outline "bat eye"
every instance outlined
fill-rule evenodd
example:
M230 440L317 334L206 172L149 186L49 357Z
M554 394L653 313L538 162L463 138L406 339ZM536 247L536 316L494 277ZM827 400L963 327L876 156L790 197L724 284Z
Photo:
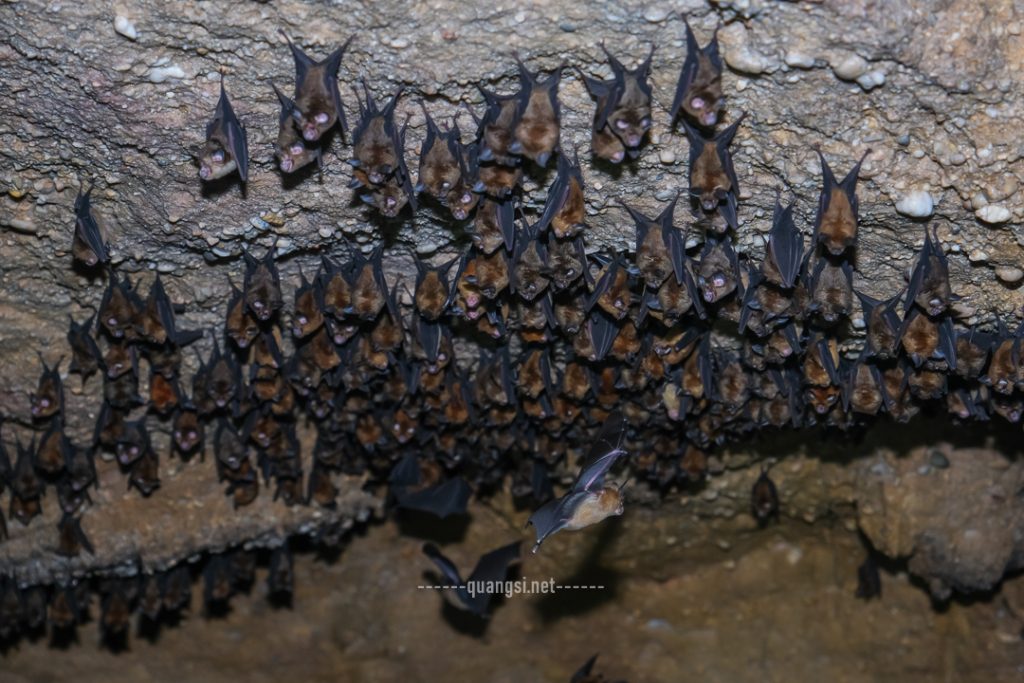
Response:
M329 119L329 114L322 112L315 115L315 121L319 124L326 124Z
M261 301L257 300L252 303L253 308L259 311L263 310L264 306L264 305Z
M695 97L691 99L691 107L696 110L702 110L707 105L704 99L700 97Z
M649 129L652 124L652 122L650 118L649 118L644 117L640 122L640 126L645 129Z
M112 327L116 327L118 324L117 318L113 317L109 317L107 321L108 326Z
M626 120L622 119L617 119L615 122L615 127L620 130L625 130L629 128L629 124Z

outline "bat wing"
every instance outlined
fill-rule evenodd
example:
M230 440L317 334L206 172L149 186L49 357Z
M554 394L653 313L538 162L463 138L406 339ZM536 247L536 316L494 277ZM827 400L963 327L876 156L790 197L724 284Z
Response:
M625 429L625 420L621 412L615 411L607 417L604 424L587 457L586 464L582 467L581 472L573 487L573 492L590 491L602 484L604 477L608 470L620 456L626 453L620 448Z
M569 683L584 683L589 679L593 667L599 654L594 654L574 673Z
M413 453L408 453L394 466L389 476L388 482L392 486L412 486L418 484L420 480L420 471L417 457Z
M467 504L472 492L467 482L461 477L456 477L436 486L414 492L409 492L403 487L395 488L394 493L399 506L404 508L431 513L442 519L455 514L465 514Z
M422 552L438 567L448 585L462 585L463 583L461 576L456 566L432 543L425 543L422 548Z
M531 485L532 495L535 500L539 502L547 502L553 497L554 493L552 484L546 468L540 461L534 460L531 473ZM0 462L0 471L2 471L2 462Z
M950 318L947 316L939 326L938 351L945 360L950 370L955 371L957 366L956 355L956 333Z
M570 520L573 512L580 500L588 494L584 492L571 492L562 498L550 500L535 511L528 520L528 525L533 525L536 535L536 541L532 551L535 554L546 538L564 528Z
M516 541L507 545L488 552L481 557L469 577L470 581L494 582L504 580L507 574L508 566L520 559L520 551L521 541Z
M557 176L550 189L547 203L541 216L535 225L538 232L545 230L549 226L552 219L564 205L567 199L570 187L569 179L570 175L570 168L566 155L560 154L558 158Z
M602 311L596 311L590 315L589 322L591 338L595 351L597 361L603 360L611 348L620 328Z
M687 54L678 80L675 94L670 112L670 120L674 121L677 117L682 106L684 98L698 69L698 50L696 38L685 18L684 23L686 30L686 36Z

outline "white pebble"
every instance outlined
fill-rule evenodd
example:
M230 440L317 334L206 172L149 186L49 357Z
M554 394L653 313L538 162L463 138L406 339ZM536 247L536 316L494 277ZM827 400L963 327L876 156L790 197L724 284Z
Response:
M664 21L668 15L668 10L663 7L655 5L652 5L645 9L643 16L645 20L651 23L659 23Z
M969 253L968 258L971 263L982 263L987 262L989 256L985 251L978 249L974 249Z
M1016 267L1000 267L995 270L996 276L1002 281L1008 284L1014 284L1024 278L1024 271Z
M849 81L855 80L868 70L868 64L866 60L858 55L854 54L848 56L837 64L832 65L835 75L841 79Z
M676 160L676 155L672 150L664 149L659 152L659 159L661 163L666 164L673 164Z
M813 67L815 63L814 57L797 51L791 51L786 53L784 60L788 66L796 68L809 69Z
M114 25L115 31L119 34L133 41L137 39L138 35L137 31L133 23L126 17L122 15L117 15L115 18Z
M394 48L399 49L403 49L409 46L410 43L408 39L404 37L398 37L391 41L390 45Z
M910 192L898 201L895 207L898 212L904 215L914 217L927 217L932 215L933 211L933 202L930 195L926 192L919 190L915 190Z
M149 72L148 77L151 82L156 83L161 83L171 79L184 79L185 73L178 65L172 65L168 67L153 68Z
M322 238L326 239L331 237L334 233L333 229L329 226L325 226L318 229L318 233Z
M768 60L763 56L749 49L745 46L741 46L739 49L731 50L726 54L726 61L731 68L741 72L754 75L764 72L768 66Z
M990 224L997 224L1004 223L1011 218L1011 212L1003 206L989 204L975 211L975 216L982 222Z
M859 77L856 80L859 86L866 91L869 91L884 84L886 79L885 73L879 70L873 70L863 74Z

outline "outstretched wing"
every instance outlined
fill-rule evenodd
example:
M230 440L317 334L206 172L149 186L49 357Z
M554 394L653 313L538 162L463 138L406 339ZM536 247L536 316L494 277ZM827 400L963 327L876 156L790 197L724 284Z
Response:
M625 430L625 419L620 411L615 411L607 417L603 426L591 449L578 477L573 487L573 492L590 491L602 484L604 476L617 459L626 453L621 448L621 444Z

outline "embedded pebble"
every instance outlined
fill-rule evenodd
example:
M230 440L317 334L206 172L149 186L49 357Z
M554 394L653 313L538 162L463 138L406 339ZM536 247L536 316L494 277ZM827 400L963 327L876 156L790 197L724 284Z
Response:
M869 66L866 60L858 55L854 54L848 56L837 64L832 65L833 71L837 77L843 80L851 81L855 80L868 71Z
M751 50L744 45L740 45L737 49L728 51L725 57L726 61L731 68L741 72L753 75L759 74L765 71L768 67L768 60L763 56L758 53Z
M813 57L807 54L797 51L788 51L783 58L786 65L796 68L809 69L814 67L815 61Z
M929 465L936 469L944 469L948 468L950 464L948 459L941 451L933 450L929 457Z
M432 242L424 242L416 245L415 249L418 254L429 254L437 251L439 247L436 243Z
M576 31L576 26L569 22L565 21L561 23L560 22L559 27L562 31L570 33Z
M676 160L676 155L672 150L664 149L659 152L659 159L661 163L666 164L673 164Z
M1024 278L1024 271L1017 267L1005 266L1003 267L996 268L995 273L998 279L1008 284L1015 284Z
M117 33L133 41L137 39L138 35L137 31L133 23L126 17L122 15L116 15L114 22L114 28Z
M170 262L161 262L156 265L156 270L161 273L169 273L174 272L177 268L177 264Z
M926 192L920 190L916 190L908 193L896 203L895 207L898 212L904 215L914 217L927 217L933 215L933 202L930 195Z
M659 23L664 21L668 16L668 10L661 6L657 5L653 5L644 10L643 17L645 20L651 23Z
M409 46L410 42L407 38L403 37L399 37L394 39L390 43L390 47L398 49L403 49Z
M979 249L974 249L969 253L968 258L971 263L982 263L987 262L988 258L988 254L984 251Z
M320 237L325 239L330 238L333 234L333 229L329 227L325 226L318 229L318 233Z
M184 79L185 73L178 65L172 65L168 67L158 67L150 69L148 76L149 80L154 83L162 83L170 79Z
M989 204L975 211L975 216L982 222L990 224L999 224L1008 221L1011 217L1011 212L1006 208L1002 206Z
M869 91L884 84L886 79L885 73L879 70L874 70L863 74L856 79L859 86L866 91Z

